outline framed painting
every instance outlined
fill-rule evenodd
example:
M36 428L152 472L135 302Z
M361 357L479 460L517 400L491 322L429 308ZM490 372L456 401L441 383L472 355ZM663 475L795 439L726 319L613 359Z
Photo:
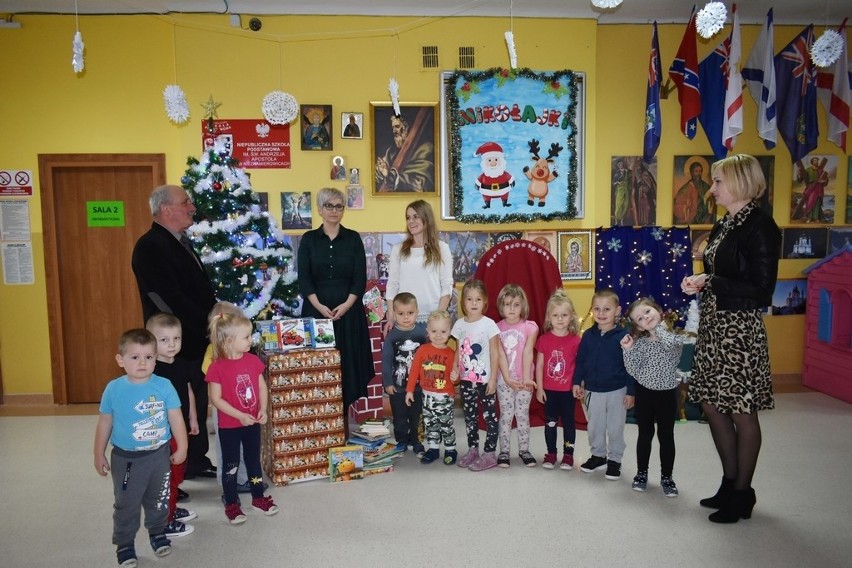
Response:
M835 190L838 160L837 156L827 155L808 155L793 164L793 183L791 191L791 206L790 223L809 223L830 224L834 223L835 199Z
M332 121L332 105L305 104L300 106L301 124L301 149L309 151L312 150L333 150L332 137L333 128Z
M374 172L372 179L372 195L378 196L437 192L436 175L437 105L433 103L410 103L400 104L400 114L396 114L392 104L372 102L371 107L371 125L373 129L372 163Z
M613 156L611 160L611 226L656 226L657 186L657 161L654 157L649 165L645 163L642 156Z
M699 156L674 156L673 180L674 184L672 192L673 200L673 225L710 225L714 223L716 218L716 206L715 201L709 191L712 184L710 177L710 165L715 161L715 157L711 155Z
M561 275L564 280L592 280L592 264L593 260L592 247L592 230L582 230L580 231L561 231L557 233L558 253L557 260L559 264Z
M582 104L584 95L582 75L569 70L542 72L525 69L506 69L494 68L484 71L456 71L442 74L442 131L444 154L442 166L442 217L466 222L489 223L542 220L573 219L579 217L578 203L582 202Z
M302 230L310 229L312 225L311 196L311 192L300 192L282 192L281 197L282 219L282 229L287 230L293 230L297 229Z
M772 303L770 311L772 316L800 315L805 313L806 309L807 287L807 279L777 279L776 285L772 298Z
M363 139L363 113L347 111L342 113L341 114L341 137L345 139Z
M555 258L557 254L557 236L556 231L526 231L524 234L524 238L535 243L544 248Z

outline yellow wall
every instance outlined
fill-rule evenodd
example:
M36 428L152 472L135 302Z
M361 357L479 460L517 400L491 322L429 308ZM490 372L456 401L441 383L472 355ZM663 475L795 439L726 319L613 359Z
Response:
M7 81L0 91L0 169L29 169L37 176L39 153L166 153L168 180L177 183L184 171L187 156L199 154L201 104L211 95L221 103L219 118L258 118L262 98L273 89L292 93L300 103L332 104L335 122L334 151L347 157L348 165L370 171L370 142L339 139L339 112L362 111L369 120L370 101L388 102L387 85L391 77L398 78L402 102L439 102L439 71L455 69L458 46L474 46L477 69L509 65L503 34L510 25L506 18L471 18L264 17L261 33L231 29L227 16L121 16L79 17L79 27L86 45L85 72L76 76L70 66L75 20L72 16L15 16L24 28L0 30L0 66ZM609 223L610 155L641 155L645 81L650 38L650 26L598 26L591 20L515 19L512 25L520 65L542 70L567 68L586 73L586 219L567 222L470 227L454 222L440 222L441 230L479 229L485 230L593 228ZM29 286L0 286L0 362L5 395L52 393L50 372L40 198L37 178L35 195L30 201L36 284ZM252 170L254 189L270 192L270 210L280 218L279 191L315 190L328 184L329 153L300 152L296 131L291 170ZM673 180L669 165L674 154L711 154L702 133L690 142L678 133L679 106L674 96L663 103L664 135L660 150L658 221L672 218L670 200L665 198ZM356 230L402 231L405 197L367 198L364 211L347 211L345 223ZM192 115L190 124L176 127L166 119L161 92L167 84L178 83L186 93ZM789 217L790 158L786 150L777 148L775 213L780 225ZM773 351L774 372L798 372L801 366L802 333L784 335L781 348ZM736 151L765 153L754 131L754 103L746 96L746 129ZM663 67L670 63L683 31L683 25L660 27ZM420 47L439 46L440 70L422 70ZM591 300L591 283L567 285L581 313ZM754 26L743 28L743 46L749 50L759 30ZM776 47L793 36L798 29L776 28ZM781 277L796 277L799 269L784 262ZM837 153L837 149L821 139L820 153ZM794 360L774 358L777 351L800 354ZM845 180L846 161L842 159L838 179ZM699 58L711 49L709 44L699 46ZM432 207L441 208L437 196Z

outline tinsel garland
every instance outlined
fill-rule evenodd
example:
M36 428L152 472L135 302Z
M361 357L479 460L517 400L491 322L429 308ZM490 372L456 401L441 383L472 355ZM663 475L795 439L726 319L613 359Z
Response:
M546 214L536 213L510 213L497 218L493 215L473 214L462 215L463 205L463 189L461 183L461 123L459 97L455 87L459 78L463 78L471 84L493 78L502 86L507 76L507 70L499 68L492 68L487 70L474 72L456 71L449 76L445 85L445 97L448 102L450 129L449 133L450 161L452 166L453 194L452 210L457 221L476 224L497 223L528 222L538 220L548 221L553 220L575 219L577 215L576 196L578 182L577 175L577 143L576 139L577 79L574 72L570 70L563 70L550 73L540 73L527 68L511 69L512 77L522 77L549 83L566 81L572 88L568 90L569 100L562 116L567 115L570 127L570 133L565 143L570 154L569 163L570 171L566 179L567 189L567 211Z

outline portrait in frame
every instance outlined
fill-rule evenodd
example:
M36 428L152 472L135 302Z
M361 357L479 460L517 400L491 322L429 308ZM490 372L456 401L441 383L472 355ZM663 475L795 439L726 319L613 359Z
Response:
M373 130L372 161L373 174L371 183L372 195L379 196L419 193L437 193L436 143L437 137L437 103L408 103L400 104L400 115L396 114L392 104L386 103L371 102L371 126Z
M557 260L560 268L560 272L563 280L591 280L593 272L593 252L592 245L593 239L591 230L582 230L578 231L557 231L558 255Z
M656 226L657 184L657 161L655 156L650 163L645 163L642 156L613 156L611 160L611 226Z
M363 139L363 113L347 111L341 113L341 137L344 139Z
M807 223L830 224L834 223L835 201L835 190L838 160L837 156L810 154L793 164L793 183L791 191L790 223Z
M332 105L305 104L300 106L301 126L301 149L310 151L315 150L324 151L333 149L332 136L333 129L332 110Z
M710 175L710 166L715 161L715 157L711 155L695 155L691 156L674 156L673 178L674 182L672 191L673 207L673 217L672 221L674 225L712 225L716 218L716 206L715 201L709 192L712 182Z

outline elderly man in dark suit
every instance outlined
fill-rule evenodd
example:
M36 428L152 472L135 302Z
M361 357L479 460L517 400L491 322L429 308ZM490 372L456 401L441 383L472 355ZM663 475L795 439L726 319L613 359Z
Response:
M194 206L188 194L180 186L166 185L155 188L149 201L154 221L149 231L140 237L135 246L132 257L132 266L137 282L145 320L160 312L172 313L180 320L182 327L182 347L178 356L200 367L207 345L207 317L216 300L214 289L198 257L193 250L184 232L193 222ZM216 477L216 469L206 456L209 446L206 423L208 398L206 385L201 381L193 386L199 418L199 435L189 437L186 477Z

